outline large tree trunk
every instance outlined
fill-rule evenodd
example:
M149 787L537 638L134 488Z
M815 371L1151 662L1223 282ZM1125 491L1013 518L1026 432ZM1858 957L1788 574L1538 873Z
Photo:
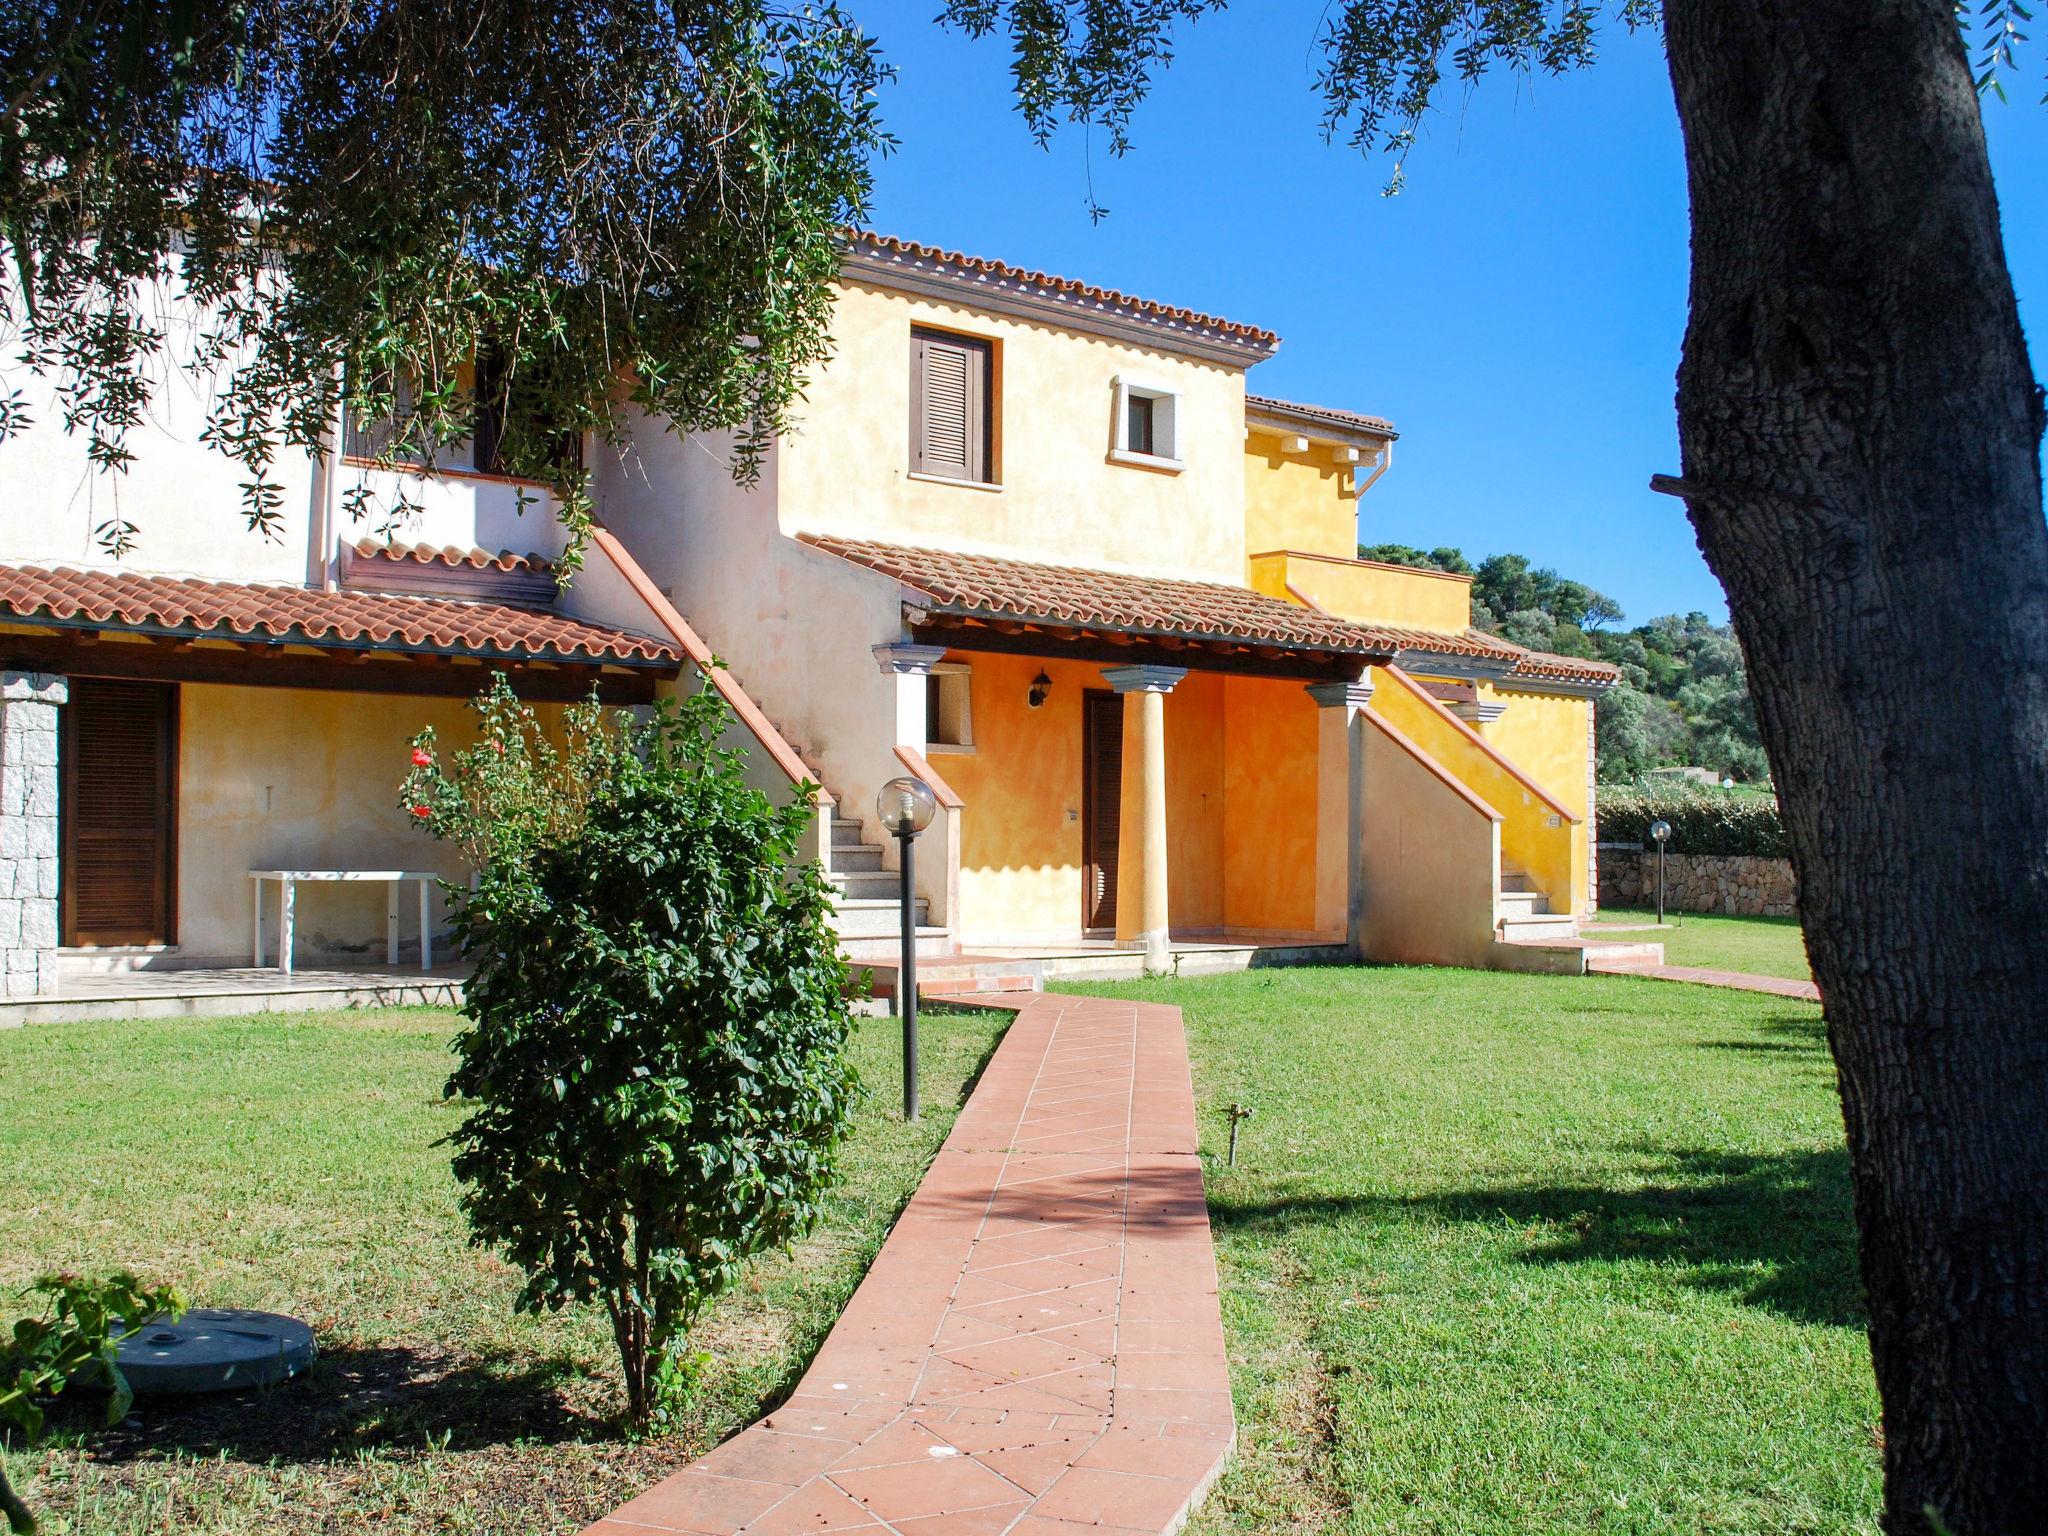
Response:
M1692 309L1678 385L1683 493L1707 558L1726 588L1781 798L1844 1108L1884 1430L1888 1532L1927 1532L1929 1508L1958 1536L2048 1532L2048 545L2037 453L2043 419L2004 259L1979 110L1949 0L1666 0L1669 58L1685 141L1693 219Z

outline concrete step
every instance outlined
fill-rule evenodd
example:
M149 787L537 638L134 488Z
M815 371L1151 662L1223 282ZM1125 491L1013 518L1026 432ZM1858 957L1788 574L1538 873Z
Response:
M873 937L893 938L900 933L900 908L897 900L840 896L834 899L836 928L842 940ZM919 897L914 904L915 919L920 929L928 924L928 901Z
M1568 913L1541 913L1529 915L1502 915L1498 921L1497 930L1501 939L1507 942L1575 938L1577 934L1575 919Z
M1043 990L1042 967L1035 962L1011 959L979 959L974 956L951 956L919 957L917 981L919 998L942 996L997 995L1038 992ZM898 965L877 963L872 968L874 996L894 999L898 984Z
M833 848L845 846L858 845L862 842L863 830L861 821L857 818L846 818L834 816L831 823L831 838Z
M892 969L900 957L900 935L893 927L887 935L875 934L848 935L842 929L840 943L841 955L852 965L862 969L886 965ZM956 953L950 929L942 926L921 926L916 933L916 947L921 962L927 958L940 961Z
M1502 916L1522 918L1549 914L1551 910L1546 896L1539 892L1503 889L1499 898L1499 910Z
M836 865L827 875L828 882L844 897L852 899L868 899L888 901L892 906L900 901L900 872L892 870L846 871Z
M1594 971L1618 971L1662 966L1663 946L1657 943L1639 944L1576 937L1505 939L1494 944L1490 963L1497 969L1550 974L1584 975Z
M830 852L830 869L834 872L871 872L883 869L883 850L880 846L855 842L834 845Z
M1588 941L1585 948L1588 969L1607 972L1618 972L1662 967L1664 963L1664 950L1661 942Z
M1503 866L1500 887L1503 893L1525 893L1534 892L1537 888L1526 872L1509 866Z

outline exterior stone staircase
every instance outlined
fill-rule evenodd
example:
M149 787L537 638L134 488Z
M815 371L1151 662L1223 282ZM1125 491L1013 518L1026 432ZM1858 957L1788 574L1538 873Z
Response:
M1583 936L1573 915L1556 913L1525 871L1504 865L1501 874L1495 958L1501 969L1577 975L1663 965L1662 943Z
M1507 943L1576 937L1576 925L1570 913L1558 914L1552 910L1547 896L1540 891L1526 872L1504 865L1500 883L1498 931Z
M901 954L899 875L896 869L884 867L884 847L866 841L860 820L836 816L831 821L826 877L834 889L835 922L846 958L855 964L897 960ZM913 904L918 925L916 939L919 956L944 955L950 951L950 928L929 924L929 902L920 896Z

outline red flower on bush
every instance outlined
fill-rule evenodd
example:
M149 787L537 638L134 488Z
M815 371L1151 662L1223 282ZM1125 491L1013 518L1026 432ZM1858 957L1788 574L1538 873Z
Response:
M422 803L411 806L411 813L418 819L428 819L432 814L432 810L429 805Z
M434 760L432 754L426 748L415 746L412 752L411 759L414 768L424 768L432 766Z

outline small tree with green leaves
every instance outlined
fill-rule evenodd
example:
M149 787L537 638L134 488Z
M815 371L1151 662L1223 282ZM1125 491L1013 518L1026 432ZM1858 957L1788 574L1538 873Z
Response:
M605 1307L622 1357L629 1421L641 1427L664 1417L688 1379L687 1332L703 1306L731 1285L749 1256L784 1245L813 1225L832 1179L856 1084L845 1051L851 1020L824 879L800 852L812 806L806 789L780 809L741 778L739 755L717 745L730 717L709 688L634 720L587 703L568 710L552 734L501 677L476 703L480 735L474 747L444 754L431 729L416 738L403 804L433 835L462 843L478 864L474 887L450 886L463 953L474 963L450 1087L469 1107L451 1142L474 1242L498 1248L526 1272L518 1306L532 1313L595 1300Z
M39 1276L26 1293L41 1299L41 1311L18 1319L0 1345L0 1425L10 1425L32 1441L40 1436L45 1421L43 1402L77 1381L95 1381L108 1389L107 1424L125 1417L135 1396L119 1367L116 1350L119 1338L130 1329L158 1319L174 1319L184 1312L184 1301L174 1286L148 1286L124 1270L97 1280L66 1272ZM36 1530L35 1516L13 1491L0 1467L0 1511L11 1530L21 1536Z

